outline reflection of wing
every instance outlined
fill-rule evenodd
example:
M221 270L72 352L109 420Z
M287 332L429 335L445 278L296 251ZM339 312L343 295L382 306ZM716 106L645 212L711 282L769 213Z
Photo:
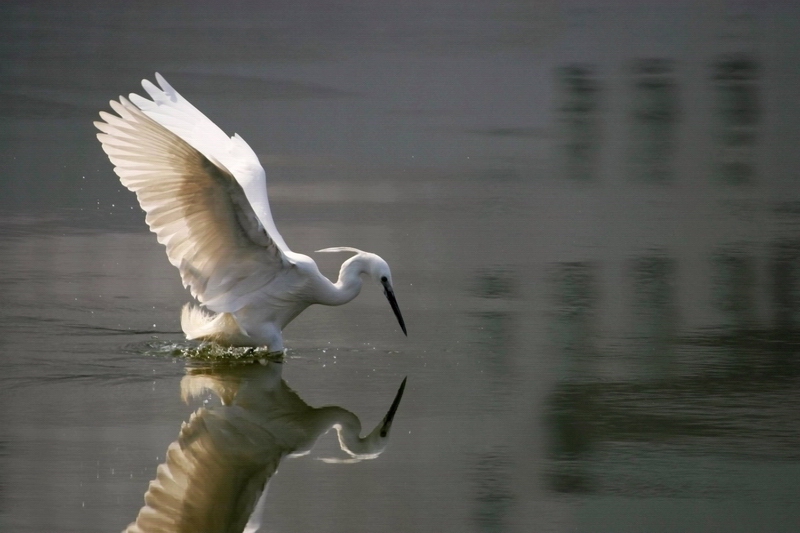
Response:
M290 264L279 244L264 231L241 186L227 169L214 163L178 136L149 118L126 99L121 98L119 102L112 101L111 106L121 117L101 112L104 122L94 122L103 133L97 135L123 184L136 193L141 206L147 213L146 221L161 243L165 245L170 262L180 270L184 285L190 287L193 295L208 308L217 312L235 312L248 303L253 293L270 282L277 273Z
M268 480L274 473L281 459L287 452L270 432L246 411L236 405L219 410L199 409L182 428L179 439L168 447L166 462L158 467L157 478L151 482L145 497L145 504L135 522L126 529L126 533L150 533L159 532L182 533L211 533L243 530Z

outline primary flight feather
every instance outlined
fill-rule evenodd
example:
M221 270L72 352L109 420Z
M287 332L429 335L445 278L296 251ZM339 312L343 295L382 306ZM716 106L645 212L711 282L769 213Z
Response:
M123 185L136 194L149 226L165 249L170 262L179 269L183 283L206 310L190 304L183 307L181 323L187 338L211 341L224 345L266 347L271 351L283 351L282 329L311 304L342 305L359 295L363 274L380 283L404 334L406 327L395 298L389 266L380 256L352 248L326 248L324 252L344 251L355 254L343 263L336 284L324 277L310 257L290 250L274 224L268 200L265 171L250 146L238 135L230 137L176 91L162 76L156 73L157 86L146 80L141 83L151 99L134 94L109 103L117 115L101 111L102 120L95 123L100 141Z

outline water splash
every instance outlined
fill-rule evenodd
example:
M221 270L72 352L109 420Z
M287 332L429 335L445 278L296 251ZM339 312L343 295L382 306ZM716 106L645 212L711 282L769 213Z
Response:
M271 352L265 348L239 347L225 347L215 343L205 342L200 343L189 341L166 341L157 339L128 345L124 350L129 353L157 357L171 357L183 359L191 362L204 363L250 363L258 361L282 362L284 355L283 351Z

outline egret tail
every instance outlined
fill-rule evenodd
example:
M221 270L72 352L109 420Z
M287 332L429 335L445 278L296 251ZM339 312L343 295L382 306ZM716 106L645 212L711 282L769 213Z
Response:
M182 309L181 318L181 326L187 338L191 340L199 340L213 342L229 346L249 346L252 342L236 321L231 313L220 313L216 314L207 312L197 305L186 303Z

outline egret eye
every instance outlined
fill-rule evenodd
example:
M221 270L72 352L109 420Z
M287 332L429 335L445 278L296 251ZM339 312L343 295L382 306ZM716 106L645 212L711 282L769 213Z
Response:
M386 283L388 280L389 279L385 276L382 276L380 280L381 280L382 283Z

